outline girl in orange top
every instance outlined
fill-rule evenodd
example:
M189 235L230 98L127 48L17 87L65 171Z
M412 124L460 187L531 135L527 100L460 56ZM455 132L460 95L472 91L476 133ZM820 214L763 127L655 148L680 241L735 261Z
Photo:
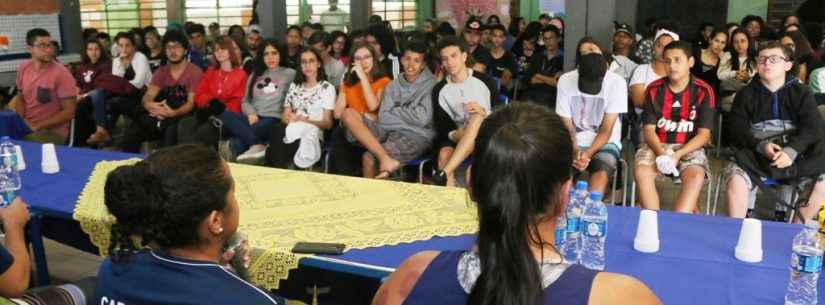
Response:
M391 80L380 67L378 60L372 47L367 44L363 43L355 46L352 52L352 67L349 72L345 75L345 79L341 86L334 113L336 119L340 119L343 113L346 108L351 108L357 111L373 121L377 120L377 115L383 95L383 90Z

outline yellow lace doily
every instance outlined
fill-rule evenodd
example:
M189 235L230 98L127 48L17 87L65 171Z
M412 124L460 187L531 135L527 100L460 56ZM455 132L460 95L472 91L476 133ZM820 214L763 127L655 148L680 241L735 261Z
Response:
M289 251L296 242L301 241L345 243L349 249L361 249L429 239L435 236L452 236L476 232L477 222L474 208L468 204L465 190L408 183L357 178L306 172L284 170L230 163L230 168L236 183L235 194L241 210L239 230L246 234L254 250L250 271L251 281L268 288L277 288L280 280L287 278L289 270L297 268L300 257ZM119 166L138 161L134 159L121 161L104 161L97 164L78 201L74 217L104 255L109 243L109 228L114 219L106 210L103 200L103 191L106 175Z

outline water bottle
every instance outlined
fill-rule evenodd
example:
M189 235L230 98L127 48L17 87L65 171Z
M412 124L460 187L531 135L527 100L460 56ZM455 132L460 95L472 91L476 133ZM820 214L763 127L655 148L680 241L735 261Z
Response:
M563 255L566 263L574 264L580 262L581 250L581 239L580 218L582 214L584 200L587 196L587 190L588 184L584 181L578 181L566 207L566 225L567 227L564 240Z
M822 265L822 261L823 251L818 232L820 225L816 221L808 220L803 229L793 240L793 249L791 257L790 272L790 279L785 297L785 305L811 305L817 303L817 281Z
M605 243L607 232L608 211L602 200L602 194L597 192L591 192L588 200L586 200L585 206L581 221L582 235L582 250L581 261L584 266L593 270L604 270L605 264Z
M0 208L10 204L15 196L15 192L19 190L22 185L18 169L17 151L15 146L7 135L0 138Z
M555 240L555 246L558 253L563 253L565 235L567 227L566 217L565 215L561 215L557 217L557 219L554 236Z

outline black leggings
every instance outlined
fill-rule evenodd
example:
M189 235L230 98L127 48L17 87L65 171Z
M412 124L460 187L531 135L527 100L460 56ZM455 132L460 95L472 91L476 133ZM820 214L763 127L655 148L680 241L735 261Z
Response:
M300 140L290 143L284 143L283 141L285 134L286 125L280 121L275 121L271 127L271 133L269 139L269 146L266 151L265 156L265 165L272 167L287 169L292 162L293 162L294 156L298 149L300 142Z

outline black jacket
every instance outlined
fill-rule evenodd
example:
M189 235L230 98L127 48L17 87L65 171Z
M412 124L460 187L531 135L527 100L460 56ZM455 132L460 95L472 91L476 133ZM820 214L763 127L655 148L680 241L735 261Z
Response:
M787 142L783 147L790 148L797 153L794 163L798 169L797 177L812 176L825 173L825 124L819 114L813 92L806 85L802 84L795 78L789 78L785 85L775 92L770 92L759 80L758 75L744 88L737 93L729 116L726 121L726 129L734 147L739 150L745 150L755 153L756 159L763 158L757 150L763 140L755 136L753 126L773 120L789 122L796 128L787 135ZM743 161L737 157L737 162Z

